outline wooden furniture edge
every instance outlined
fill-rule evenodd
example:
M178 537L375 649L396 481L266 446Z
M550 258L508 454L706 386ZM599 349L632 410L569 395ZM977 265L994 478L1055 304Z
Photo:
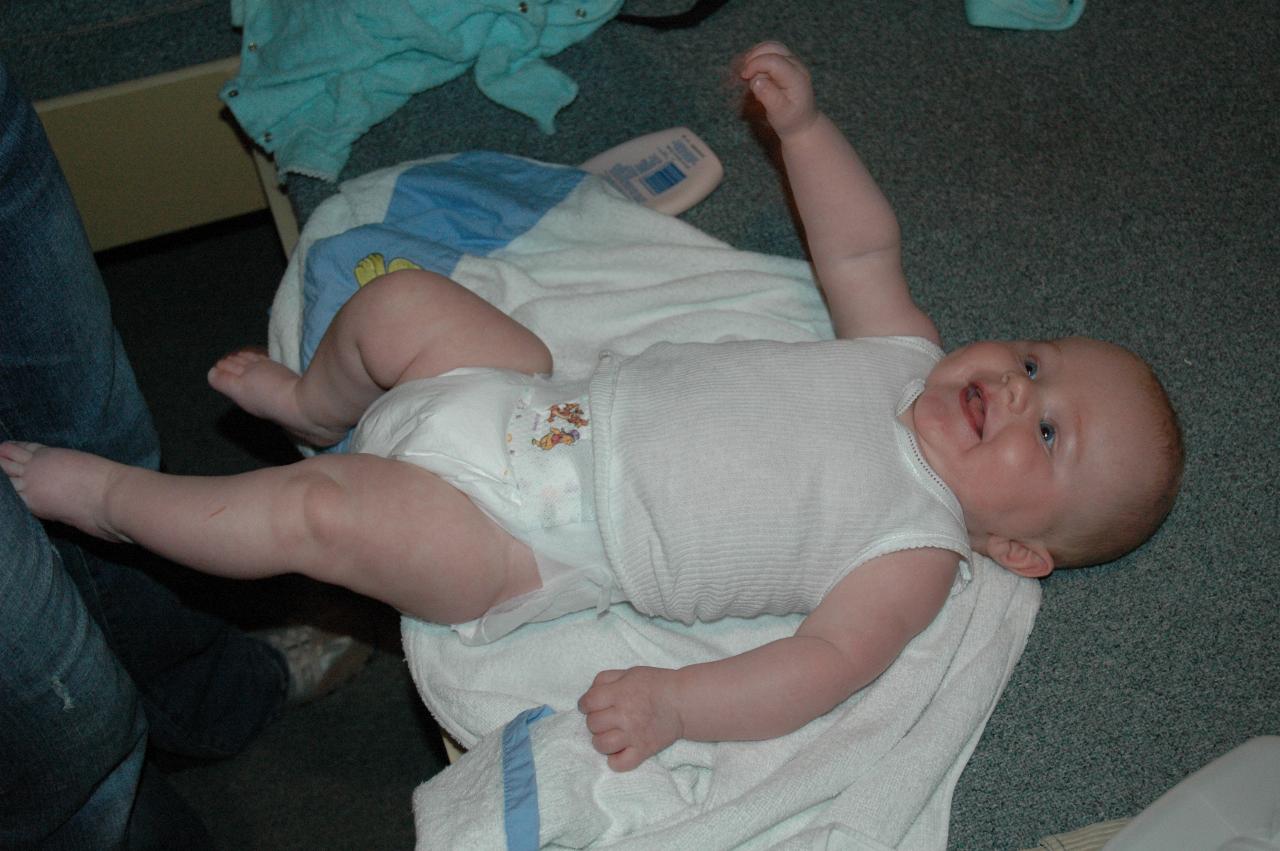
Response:
M95 251L106 249L268 208L287 256L296 242L299 223L276 178L274 165L247 141L216 94L240 66L236 56L177 70L37 102L35 107L69 183Z

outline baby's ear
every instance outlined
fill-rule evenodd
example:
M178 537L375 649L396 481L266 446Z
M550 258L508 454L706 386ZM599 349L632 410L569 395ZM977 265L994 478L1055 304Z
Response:
M1033 542L1016 541L991 534L987 540L986 554L1006 569L1024 577L1041 578L1050 574L1054 568L1054 559L1043 545Z

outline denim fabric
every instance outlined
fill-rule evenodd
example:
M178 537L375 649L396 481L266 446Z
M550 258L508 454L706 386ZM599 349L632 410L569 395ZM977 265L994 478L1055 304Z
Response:
M147 761L148 745L189 756L224 756L237 752L282 706L288 676L279 653L211 617L185 609L169 591L129 565L134 548L87 545L33 519L7 481L0 476L0 847L108 848L121 847L204 847L209 838L199 821ZM0 437L82 448L128 463L158 466L158 439L110 316L108 299L68 189L33 110L0 66Z

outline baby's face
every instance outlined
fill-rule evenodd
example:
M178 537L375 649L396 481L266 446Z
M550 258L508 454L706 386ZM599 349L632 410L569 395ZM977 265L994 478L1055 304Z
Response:
M1109 495L1138 474L1149 453L1143 451L1152 434L1150 407L1144 402L1139 377L1144 366L1121 348L1094 340L1071 338L1057 341L1002 341L974 343L945 357L927 377L925 390L902 419L914 432L926 460L958 497L974 544L981 552L988 534L1048 545L1054 530L1063 528L1072 515L1105 511Z

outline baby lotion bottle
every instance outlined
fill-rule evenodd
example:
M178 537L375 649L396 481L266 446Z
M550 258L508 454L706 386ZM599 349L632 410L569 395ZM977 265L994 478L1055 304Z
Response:
M603 152L580 166L583 170L601 177L628 197L661 212L676 215L692 207L714 189L723 177L723 166L717 157L699 137L686 127L677 127L644 135Z

